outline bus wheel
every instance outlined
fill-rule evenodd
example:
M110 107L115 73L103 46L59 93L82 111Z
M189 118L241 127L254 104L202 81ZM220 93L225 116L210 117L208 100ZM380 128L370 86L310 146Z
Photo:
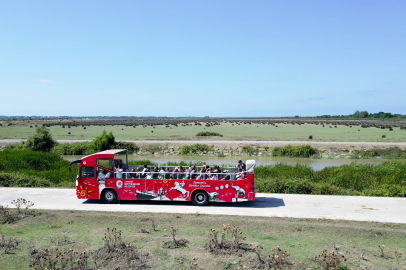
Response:
M195 192L194 191L192 198L192 202L193 200L194 205L199 206L203 206L207 205L209 201L209 197L206 191L202 191L200 190Z
M103 191L101 196L104 203L108 204L112 204L116 203L118 198L117 199L117 194L114 190L108 189Z

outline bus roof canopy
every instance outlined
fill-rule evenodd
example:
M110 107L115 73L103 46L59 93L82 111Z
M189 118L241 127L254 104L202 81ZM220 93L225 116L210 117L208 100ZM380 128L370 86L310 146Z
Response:
M100 152L92 154L92 155L107 154L114 154L112 155L119 154L124 154L128 151L125 149L109 149L111 150L107 150Z

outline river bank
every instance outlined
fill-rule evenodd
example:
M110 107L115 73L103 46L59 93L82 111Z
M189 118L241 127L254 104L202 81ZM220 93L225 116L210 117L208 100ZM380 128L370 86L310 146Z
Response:
M396 147L406 152L406 142L320 142L298 141L197 141L148 141L124 140L120 141L135 143L138 147L137 155L181 155L181 148L186 145L203 144L208 146L207 150L199 151L194 155L209 156L242 156L246 155L253 156L271 156L272 149L276 147L283 147L289 145L293 146L306 145L319 149L319 157L326 158L353 158L354 151L378 149L384 149ZM0 140L0 150L8 147L13 144L19 143L25 140ZM85 142L91 140L57 140L60 144L69 143Z

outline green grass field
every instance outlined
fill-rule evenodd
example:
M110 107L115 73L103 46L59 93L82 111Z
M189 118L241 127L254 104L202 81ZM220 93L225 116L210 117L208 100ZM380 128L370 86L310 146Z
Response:
M221 123L223 124L210 127L200 126L178 126L164 127L166 126L146 127L138 126L134 128L125 126L86 126L86 130L82 127L71 127L51 126L50 129L54 139L93 139L101 134L103 130L113 133L117 140L199 140L203 141L208 140L224 141L235 140L258 141L272 141L276 140L287 141L339 141L356 142L360 141L373 142L406 142L406 131L399 128L393 128L393 132L387 129L371 128L362 128L358 126L351 127L342 125L337 126L337 128L311 124L296 125L286 124L282 124L277 127L270 125L256 124L248 125L250 124L233 125L229 123ZM31 128L26 125L3 126L0 129L0 139L25 139L34 134L36 128ZM216 132L221 134L225 137L196 137L196 134L202 131L207 131ZM310 135L314 136L312 140L308 139ZM384 134L387 138L381 138Z
M272 254L271 249L280 248L290 254L288 258L291 267L277 269L321 269L319 264L313 260L314 256L320 254L323 250L341 252L347 260L342 263L343 269L359 269L360 264L371 269L403 269L406 265L404 260L406 249L406 224L398 224L333 220L325 220L261 217L215 216L197 214L135 213L76 211L55 211L35 210L36 216L28 215L12 224L0 224L0 234L5 236L6 242L13 237L22 242L15 248L4 252L4 247L0 247L0 269L31 269L33 251L37 249L53 251L58 247L58 252L65 253L70 249L79 253L85 251L90 257L88 266L93 266L92 252L103 247L103 238L108 228L115 228L122 231L122 239L125 244L130 244L145 255L146 263L150 268L135 268L141 269L268 269L266 268L254 268L252 262L257 256L251 251L228 255L215 255L203 247L209 241L211 229L223 231L223 224L237 226L246 239L241 241L250 244L254 247L258 244L263 247L262 256ZM184 239L189 241L186 247L174 249L163 248L163 243L171 240L171 226L178 230L176 236L177 240ZM396 260L394 250L402 253L400 260ZM151 218L157 226L155 232L152 228ZM379 246L385 246L382 258ZM111 265L100 269L115 269ZM140 233L141 228L150 233ZM74 262L80 256L76 255Z

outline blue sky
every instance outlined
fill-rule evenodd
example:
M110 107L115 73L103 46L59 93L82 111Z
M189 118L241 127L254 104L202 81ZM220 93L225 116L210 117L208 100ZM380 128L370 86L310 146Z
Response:
M302 1L223 1L219 0L171 1L36 1L0 1L0 115L40 115L193 116L310 116L326 114L350 114L357 110L378 111L406 114L406 1Z

